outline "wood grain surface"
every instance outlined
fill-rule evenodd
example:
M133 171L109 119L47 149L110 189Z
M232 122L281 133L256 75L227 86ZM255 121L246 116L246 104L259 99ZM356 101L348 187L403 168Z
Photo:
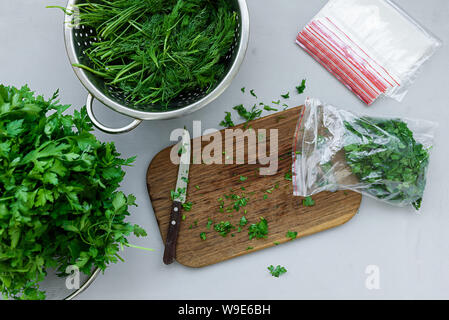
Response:
M245 149L245 164L191 164L187 194L187 201L193 202L192 211L184 212L186 219L181 223L176 253L176 260L183 265L191 267L203 267L242 255L290 241L286 236L287 231L299 232L296 239L347 223L357 213L361 200L361 195L352 191L325 192L312 196L317 205L310 207L302 206L302 198L292 196L292 182L285 179L285 174L291 171L291 153L296 124L303 108L297 107L250 122L250 127L258 133L258 129L267 129L267 141L270 135L268 129L278 129L279 162L277 173L269 176L260 176L258 169L268 165L248 164L247 145ZM170 161L171 146L163 150L154 157L148 168L146 180L149 194L163 240L165 242L172 203L169 192L175 188L178 166ZM240 233L235 230L225 237L220 236L213 228L206 229L209 217L216 223L229 220L236 227L244 214L249 222ZM238 211L219 213L219 198L223 198L227 207L231 202L223 197L232 193L245 196L250 198L249 203ZM249 239L248 228L252 223L257 223L261 216L268 221L269 233L266 239ZM194 153L198 151L199 146L204 147L210 143L202 138L192 143ZM203 241L200 237L201 232L206 232L207 239ZM230 155L222 154L223 162L229 159ZM240 176L248 177L247 181L240 181ZM235 161L237 153L235 149L232 156ZM234 127L244 129L244 124ZM271 194L266 191L274 187ZM222 134L223 146L226 139ZM269 151L270 143L266 144ZM264 200L264 195L269 196Z

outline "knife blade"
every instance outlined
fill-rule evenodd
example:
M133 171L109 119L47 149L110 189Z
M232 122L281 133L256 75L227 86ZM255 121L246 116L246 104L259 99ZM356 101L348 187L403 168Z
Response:
M172 193L172 200L173 200L165 246L163 261L166 265L170 264L174 261L176 253L176 246L182 215L182 205L186 202L189 172L191 152L190 133L186 130L184 130L179 151L180 155L180 159L178 171L178 176L175 189Z

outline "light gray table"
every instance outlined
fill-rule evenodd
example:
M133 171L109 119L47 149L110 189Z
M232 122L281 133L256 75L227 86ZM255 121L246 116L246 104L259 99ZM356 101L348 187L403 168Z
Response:
M228 90L211 105L185 118L167 121L145 122L133 132L124 135L112 136L97 132L97 136L104 141L114 141L124 156L138 155L136 165L128 170L122 189L137 196L139 207L132 209L131 221L145 227L150 236L143 239L130 238L132 243L156 249L153 253L127 248L122 254L126 262L113 265L79 298L87 299L332 299L449 298L449 145L447 139L449 135L449 84L447 76L449 69L449 46L444 46L426 66L402 104L388 99L367 107L293 43L297 32L326 2L325 0L248 0L251 18L251 36L246 58L238 75ZM201 269L190 269L178 264L166 266L162 263L163 245L146 191L145 176L147 165L157 152L170 144L169 134L173 129L192 125L192 120L201 120L204 129L217 127L225 112L237 104L254 101L248 95L242 96L241 87L254 88L262 101L269 101L283 92L293 89L303 77L307 79L307 95L316 97L345 109L372 115L396 115L433 120L441 123L432 157L423 207L419 215L411 210L396 208L367 198L363 199L359 214L344 226L266 250L261 251ZM0 81L5 84L19 86L26 83L34 90L49 97L57 88L61 89L62 102L77 108L85 104L86 92L73 73L66 57L62 29L63 16L61 11L45 9L45 5L66 5L64 0L41 1L31 0L2 0L0 4ZM404 9L445 42L449 44L449 0L396 0ZM106 123L113 125L125 124L130 121L97 104L98 115ZM368 290L365 284L367 277L366 268L370 265L378 266L380 273L380 290ZM271 277L265 268L271 264L282 264L288 269L288 273L279 279Z

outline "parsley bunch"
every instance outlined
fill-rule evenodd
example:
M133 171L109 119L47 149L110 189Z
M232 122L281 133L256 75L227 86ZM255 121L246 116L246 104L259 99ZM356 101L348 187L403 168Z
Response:
M363 184L367 185L366 191L373 196L400 205L407 205L411 204L418 210L421 204L426 181L425 177L429 159L429 152L423 146L414 139L413 134L405 122L395 119L390 120L365 117L356 119L352 122L345 121L344 124L347 130L346 135L345 152L346 160L352 171Z
M45 293L39 290L39 282L45 278L47 268L55 268L63 275L68 265L75 265L88 275L94 266L104 270L108 264L122 260L118 253L120 247L129 245L126 237L132 233L138 236L147 235L139 226L126 223L125 218L129 215L128 206L135 205L135 196L127 196L117 189L125 174L121 167L131 164L135 158L121 159L113 143L102 143L91 133L92 127L84 107L70 116L62 113L70 106L57 104L57 92L48 102L41 96L36 97L26 85L20 89L0 85L0 289L4 298L45 299Z

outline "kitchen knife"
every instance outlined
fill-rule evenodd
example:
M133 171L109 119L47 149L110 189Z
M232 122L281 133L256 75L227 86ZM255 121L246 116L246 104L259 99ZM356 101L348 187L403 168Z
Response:
M166 239L163 261L167 265L173 263L176 253L176 246L182 215L182 207L186 200L190 161L191 151L190 135L188 131L184 130L179 151L180 155L180 159L178 171L178 176L175 191L173 191L171 196L173 201L171 209L168 231Z

